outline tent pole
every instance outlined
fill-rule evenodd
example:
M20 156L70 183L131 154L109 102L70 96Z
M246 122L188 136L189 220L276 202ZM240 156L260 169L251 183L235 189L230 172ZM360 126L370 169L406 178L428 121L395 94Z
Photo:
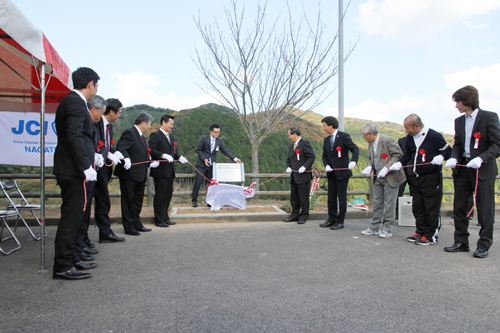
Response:
M45 89L45 63L42 63L40 79L41 97L40 127L41 128L40 135L40 202L41 216L40 220L41 224L41 258L40 256L41 264L41 268L38 274L45 274L49 272L45 267Z

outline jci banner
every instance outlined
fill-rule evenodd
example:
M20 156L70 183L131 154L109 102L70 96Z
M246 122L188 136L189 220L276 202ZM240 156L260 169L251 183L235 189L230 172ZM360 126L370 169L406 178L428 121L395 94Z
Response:
M0 111L0 164L34 166L40 166L40 154L41 150L40 139L40 133L41 129L40 122L40 113L7 112ZM57 137L55 127L55 114L45 114L45 166L53 166L53 157L57 143Z

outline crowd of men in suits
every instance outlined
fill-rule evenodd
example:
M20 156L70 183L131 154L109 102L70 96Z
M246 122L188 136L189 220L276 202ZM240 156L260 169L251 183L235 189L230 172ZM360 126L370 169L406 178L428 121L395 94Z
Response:
M423 246L437 244L441 221L440 211L443 193L443 182L442 169L444 160L446 168L453 168L455 194L454 199L454 216L455 223L454 244L443 249L447 252L469 252L469 219L472 209L470 201L475 195L480 231L474 257L486 258L493 241L493 228L495 208L494 185L497 172L496 158L500 156L500 126L497 113L479 109L479 95L477 89L470 85L456 91L452 97L459 112L463 115L455 119L455 133L453 149L446 141L443 135L424 125L420 117L415 114L408 115L403 123L407 136L398 141L379 132L375 124L369 122L363 126L361 132L369 147L367 166L361 173L373 176L373 214L368 228L360 233L367 236L375 235L386 239L393 236L392 229L395 220L398 195L402 195L406 181L409 186L416 227L414 235L407 237L407 241ZM343 229L347 205L347 184L359 157L359 149L348 134L338 130L338 119L329 116L322 119L323 128L327 136L324 140L322 160L327 173L328 185L328 219L320 227L335 230ZM293 144L289 147L286 171L291 174L291 214L283 221L304 224L309 216L309 192L315 155L309 142L302 137L299 128L291 127L288 132L289 139Z
M82 67L72 73L74 88L61 102L56 112L56 126L58 142L54 157L54 172L62 194L61 216L56 235L53 277L57 279L79 280L91 277L91 273L81 272L98 266L94 256L98 251L88 235L92 199L95 198L94 215L99 231L99 243L124 243L125 238L116 236L111 228L109 213L111 204L108 188L113 166L120 183L122 224L126 235L137 236L152 230L141 223L140 218L148 169L154 179L155 189L154 209L155 226L165 228L175 224L169 217L168 210L172 196L175 173L174 162L189 163L177 150L175 137L170 133L174 125L174 117L166 114L161 118L159 130L151 134L148 143L143 135L151 128L153 117L145 112L139 113L132 127L124 131L116 145L113 136L113 124L121 115L122 103L117 99L111 98L107 100L97 95L99 76L93 69ZM416 233L406 239L419 245L436 245L441 224L440 212L442 196L442 163L447 160L446 167L454 168L455 194L454 208L455 228L455 243L443 249L448 252L468 252L468 201L475 192L481 228L474 257L485 258L492 241L494 217L494 183L497 173L496 160L500 151L500 127L497 114L479 109L478 91L468 85L453 94L457 109L464 115L455 120L455 143L452 149L441 134L425 126L418 115L412 114L405 118L404 125L407 135L403 150L393 138L379 133L374 123L367 123L362 128L362 136L369 144L368 166L361 173L374 176L374 197L373 216L367 229L362 234L390 238L395 217L399 186L407 180L413 200L412 210L416 220ZM335 230L343 229L347 206L347 185L359 157L359 149L348 134L338 130L338 120L330 116L322 119L323 128L327 136L324 140L322 160L327 173L328 185L328 219L319 227ZM286 163L291 185L291 214L284 222L296 221L303 225L309 216L309 197L315 153L309 141L301 137L298 127L291 127L287 133L291 142ZM229 152L219 138L220 126L212 124L209 134L200 138L197 148L196 176L192 194L192 206L196 208L198 194L203 178L212 179L212 165L219 150L238 164L242 162Z

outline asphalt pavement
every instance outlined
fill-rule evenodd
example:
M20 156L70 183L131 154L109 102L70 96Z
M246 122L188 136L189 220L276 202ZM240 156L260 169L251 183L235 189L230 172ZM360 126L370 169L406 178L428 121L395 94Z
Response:
M438 245L418 246L404 240L414 232L413 227L394 227L393 238L385 239L360 234L368 225L368 219L346 220L346 229L335 231L319 228L320 221L309 221L304 225L281 222L267 222L179 224L165 229L149 225L153 230L138 237L126 236L126 242L115 244L98 244L98 230L90 229L89 233L100 252L96 256L99 266L93 270L91 279L79 281L52 280L52 274L36 274L40 267L40 243L33 240L24 229L19 231L22 249L8 256L0 256L0 281L2 289L0 301L0 332L496 332L500 331L500 245L494 244L487 259L472 258L472 253L445 253L442 248L453 243L453 227L451 218L444 218ZM49 226L46 257L50 271L53 261L55 227ZM479 227L473 222L470 227L471 251L475 249ZM125 236L120 225L112 225L117 236ZM497 227L494 233L495 240L500 236Z

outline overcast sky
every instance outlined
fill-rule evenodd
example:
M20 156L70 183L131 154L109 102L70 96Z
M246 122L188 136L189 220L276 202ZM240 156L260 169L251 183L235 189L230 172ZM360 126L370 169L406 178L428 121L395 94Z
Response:
M400 123L408 113L418 113L425 124L439 131L453 133L453 119L459 115L451 98L451 93L468 83L477 87L480 94L480 105L483 109L500 112L500 0L352 0L344 24L344 49L359 39L357 46L345 64L345 116L380 121L386 120ZM106 98L117 97L127 106L141 103L177 110L194 107L214 101L195 84L202 79L191 59L196 47L203 50L204 46L192 18L200 15L202 22L225 21L224 6L229 4L228 0L151 1L105 0L70 1L66 0L12 0L25 15L42 30L72 71L81 66L92 67L101 77L98 94ZM328 25L328 38L334 38L338 27L338 1L323 1L321 5L323 18ZM313 111L321 114L338 116L338 94L336 90L326 101ZM268 5L269 18L287 15L286 0L271 0ZM302 1L288 0L294 17L302 16ZM258 2L254 0L241 1L250 20ZM317 9L317 1L303 1L307 12L314 14ZM337 85L336 77L331 83L331 89Z

